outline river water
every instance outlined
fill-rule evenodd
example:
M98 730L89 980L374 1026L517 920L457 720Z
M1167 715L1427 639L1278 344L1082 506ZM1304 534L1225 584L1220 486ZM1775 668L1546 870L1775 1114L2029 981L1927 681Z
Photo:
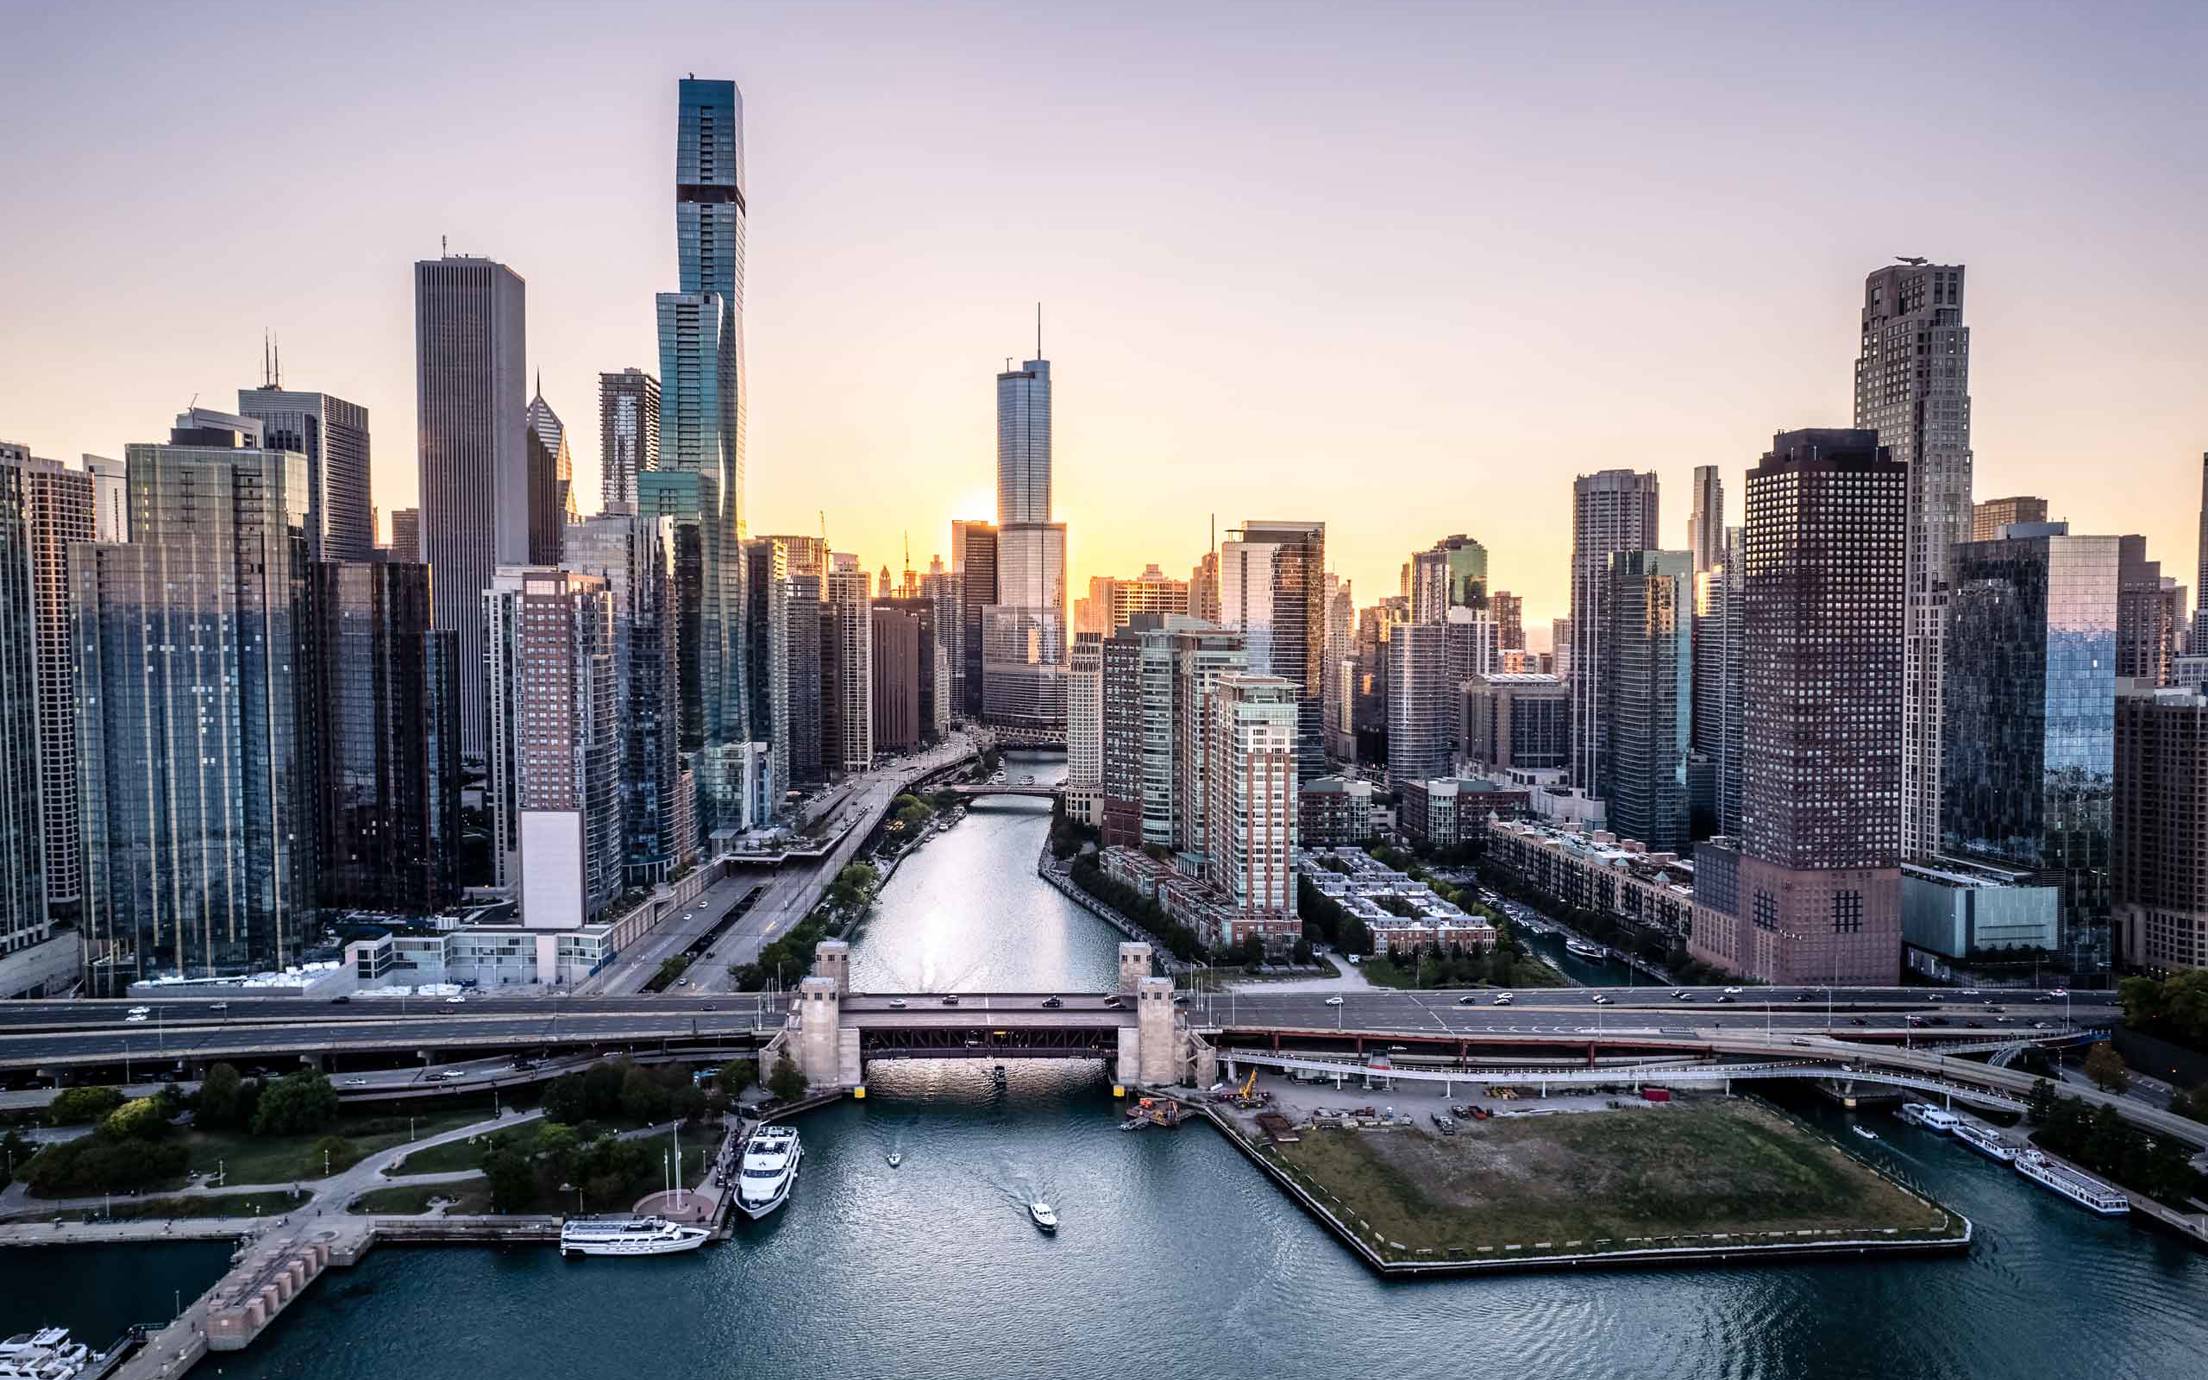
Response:
M1084 1063L1015 1065L1000 1091L977 1065L909 1062L872 1068L869 1097L807 1116L805 1174L788 1208L722 1247L668 1260L564 1262L548 1249L386 1248L323 1281L250 1352L209 1363L223 1376L343 1380L544 1380L568 1376L733 1377L1250 1377L1738 1377L1742 1380L2196 1377L2208 1374L2208 1258L2123 1223L2097 1220L1953 1143L1868 1112L1883 1141L1869 1151L1977 1223L1979 1240L1966 1258L1386 1282L1369 1275L1204 1125L1120 1135L1103 1071ZM854 953L861 986L1085 988L1111 979L1117 937L1032 876L1048 813L1038 802L985 804L904 863ZM169 1301L172 1282L220 1267L116 1250L94 1291L111 1318L147 1316ZM0 1300L45 1279L42 1307L62 1309L57 1269L84 1287L95 1252L7 1252ZM1052 1200L1065 1223L1055 1239L1036 1234L1020 1206L1034 1195ZM1838 1132L1846 1116L1812 1101L1796 1107Z

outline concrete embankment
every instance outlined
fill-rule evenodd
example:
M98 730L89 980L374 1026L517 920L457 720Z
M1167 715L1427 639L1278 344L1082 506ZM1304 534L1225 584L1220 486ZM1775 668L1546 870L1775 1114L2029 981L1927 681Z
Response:
M1151 945L1156 960L1169 976L1188 971L1189 965L1173 956L1162 940L1112 907L1083 889L1072 878L1069 870L1059 865L1052 854L1047 839L1038 856L1037 873L1044 881L1076 904L1114 928L1131 940Z

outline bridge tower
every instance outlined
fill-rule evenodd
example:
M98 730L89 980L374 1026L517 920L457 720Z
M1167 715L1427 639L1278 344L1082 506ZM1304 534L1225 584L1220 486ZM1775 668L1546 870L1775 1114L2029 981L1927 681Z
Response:
M1118 992L1124 996L1135 996L1140 981L1152 975L1152 947L1146 942L1123 942L1118 945Z
M1180 1037L1173 1000L1174 984L1170 978L1142 976L1136 982L1136 1003L1138 1019L1136 1030L1136 1068L1132 1081L1151 1086L1161 1086L1181 1081Z
M836 977L810 976L801 981L787 1029L793 1058L812 1088L857 1086L861 1080L858 1030L845 1027L841 1020L841 992Z
M850 963L848 942L836 939L824 939L817 944L814 965L814 975L834 980L839 996L848 996L850 992Z

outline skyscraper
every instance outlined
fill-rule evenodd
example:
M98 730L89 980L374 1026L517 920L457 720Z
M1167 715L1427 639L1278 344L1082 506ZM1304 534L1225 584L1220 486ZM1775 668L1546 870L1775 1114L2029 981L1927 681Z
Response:
M741 96L733 81L686 78L680 82L675 178L679 290L656 296L660 362L660 464L712 480L698 490L699 508L683 521L710 527L712 532L677 542L698 552L698 578L677 583L685 602L681 620L700 670L695 681L701 737L693 762L712 830L748 826L751 800L765 793L747 779L755 759L750 746L742 553L746 393L743 330L745 203Z
M1706 796L1696 803L1700 816L1693 824L1698 838L1716 834L1737 838L1741 824L1744 737L1743 690L1744 624L1742 530L1735 526L1724 533L1720 563L1694 576L1692 749L1706 775Z
M33 461L17 446L0 442L0 953L12 953L49 935L46 839L42 800L40 723L43 697L38 657L49 629L39 575L40 500L33 492L32 467L51 463ZM80 506L88 527L89 501Z
M1996 540L2000 537L2002 528L2013 523L2045 523L2048 519L2049 507L2047 499L2030 496L2010 496L1979 501L1973 505L1969 539L1976 541Z
M107 992L154 973L237 974L286 965L301 958L315 911L312 638L307 565L308 488L304 456L243 445L244 431L218 445L210 429L179 419L194 444L131 445L127 453L131 543L78 545L70 554L84 821L84 924L94 987Z
M74 673L69 576L69 550L95 539L95 490L92 476L54 461L31 458L22 447L0 442L0 465L13 473L0 475L0 551L17 550L0 558L8 569L0 572L0 584L20 564L29 579L28 626L7 627L6 640L28 650L36 683L36 732L40 821L32 836L43 839L44 906L53 918L76 918L81 897L82 859L77 728L78 694Z
M1298 928L1294 872L1301 693L1296 682L1277 677L1232 672L1218 678L1205 708L1205 878L1225 903L1212 942L1225 947L1255 937L1273 949L1293 938Z
M1448 676L1446 625L1413 621L1394 628L1388 644L1387 779L1389 790L1400 792L1407 783L1449 776L1461 707L1459 692Z
M315 779L319 901L326 906L428 914L457 897L460 780L454 632L431 630L430 570L415 563L349 561L312 564L318 706Z
M1606 779L1601 786L1612 831L1661 851L1684 852L1689 841L1691 817L1687 775L1692 711L1692 554L1669 551L1614 552L1605 602L1610 625L1604 637L1602 705L1607 719Z
M875 751L903 752L920 744L923 731L922 713L924 661L932 661L932 639L924 638L918 614L877 601L870 609L871 707Z
M1092 827L1102 826L1103 726L1102 636L1095 633L1077 633L1070 647L1067 686L1067 768L1065 786L1065 807L1069 816Z
M311 501L310 557L323 560L362 561L373 560L376 535L370 497L370 439L368 411L362 406L319 392L286 390L273 374L262 387L238 390L238 413L263 423L263 442L269 449L299 452L307 458Z
M420 512L418 508L393 509L390 515L391 540L386 558L394 564L426 564L420 538Z
M790 782L812 784L824 779L823 716L823 577L817 566L793 569L776 587L776 601L780 605L784 636L783 669L788 709L788 765Z
M788 539L769 536L744 541L747 656L747 688L750 696L749 721L756 736L768 745L774 781L786 784L791 781L790 738L791 715L788 611L784 585L790 574L792 551Z
M1946 599L1954 545L1972 530L1972 456L1970 436L1969 329L1963 323L1964 267L1919 262L1876 269L1866 278L1854 383L1855 427L1873 429L1894 460L1907 466L1909 506L1903 726L1902 843L1905 855L1928 854L1937 846L1941 828L1941 693Z
M2174 582L2162 576L2160 562L2147 560L2145 537L2129 534L2119 539L2119 589L2116 630L2115 675L2120 679L2142 679L2153 685L2169 684L2179 646L2183 610L2181 592Z
M1314 780L1325 770L1323 722L1325 631L1325 526L1324 522L1252 521L1233 531L1219 553L1221 624L1245 633L1251 672L1282 677L1298 687L1298 771Z
M1692 482L1692 501L1686 542L1694 574L1706 571L1721 562L1724 537L1724 506L1723 485L1719 466L1704 465L1694 468Z
M1491 597L1491 608L1495 618L1499 648L1509 650L1524 650L1526 646L1523 619L1523 601L1521 597L1507 591L1498 590Z
M1604 778L1604 637L1608 630L1606 604L1611 554L1659 547L1659 494L1656 474L1608 470L1575 479L1569 665L1564 667L1564 644L1558 644L1559 674L1568 674L1573 688L1573 783L1593 794Z
M984 718L995 724L1046 729L1063 725L1067 619L1066 527L1051 520L1052 453L1050 364L1039 357L997 375L997 521L994 602L984 609L981 626Z
M861 772L870 769L875 750L872 717L873 664L870 578L853 554L834 553L827 576L827 598L822 610L823 754L826 766L839 773Z
M528 507L530 564L558 565L567 524L578 518L573 499L572 458L563 423L543 397L540 376L538 390L526 409L528 468Z
M1781 433L1748 477L1743 552L1744 739L1742 828L1738 839L1698 846L1691 951L1700 960L1777 983L1894 983L1900 968L1900 723L1907 467L1891 459L1869 430L1821 429Z
M1171 794L1167 814L1171 822L1170 845L1182 854L1205 855L1210 843L1205 767L1210 746L1206 717L1220 678L1247 670L1247 654L1242 634L1168 614L1161 633L1170 657L1171 692L1170 727Z
M2208 775L2208 699L2196 690L2176 687L2152 688L2135 681L2121 687L2115 705L2112 895L2115 924L2121 935L2120 959L2125 967L2155 972L2208 966L2208 806L2199 785Z
M963 711L968 718L981 718L984 705L984 661L982 631L984 609L996 602L998 533L994 524L977 520L957 520L952 523L953 570L959 576L964 617L961 634Z
M1952 590L1946 641L1942 851L2013 865L2060 889L2063 937L2076 972L2095 972L2106 964L2119 588L2119 538L2069 535L2065 523L2011 524L2000 541L1959 543L1951 552Z
M661 392L657 377L634 367L600 374L601 467L602 511L617 513L636 511L638 474L659 467Z
M435 626L458 633L462 753L478 760L484 755L487 726L481 599L498 564L526 564L530 551L524 281L509 268L486 258L451 256L414 264L417 341L417 410L420 439L422 553L431 569Z
M623 820L612 598L603 579L558 569L502 566L482 600L492 703L490 787L498 881L515 895L521 924L532 930L574 929L598 920L621 892L623 881Z
M623 831L624 879L629 886L649 886L666 880L694 852L695 840L678 836L680 778L678 660L673 589L673 522L669 519L611 511L569 525L564 541L564 568L603 580L611 606L615 714L619 736L619 792Z

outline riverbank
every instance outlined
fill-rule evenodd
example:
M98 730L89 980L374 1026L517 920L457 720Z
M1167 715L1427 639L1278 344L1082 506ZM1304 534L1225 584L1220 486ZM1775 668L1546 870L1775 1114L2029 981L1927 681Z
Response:
M1972 1238L1971 1222L1896 1181L1790 1117L1760 1103L1737 1098L1698 1098L1661 1107L1635 1106L1461 1122L1453 1136L1408 1123L1354 1130L1337 1118L1302 1118L1285 1130L1204 1106L1207 1115L1247 1156L1378 1273L1407 1275L1768 1260L1806 1256L1966 1251Z
M1081 887L1071 876L1071 870L1053 855L1047 835L1036 861L1036 873L1055 890L1132 941L1151 944L1154 959L1169 977L1190 971L1191 965L1175 957L1162 939Z

